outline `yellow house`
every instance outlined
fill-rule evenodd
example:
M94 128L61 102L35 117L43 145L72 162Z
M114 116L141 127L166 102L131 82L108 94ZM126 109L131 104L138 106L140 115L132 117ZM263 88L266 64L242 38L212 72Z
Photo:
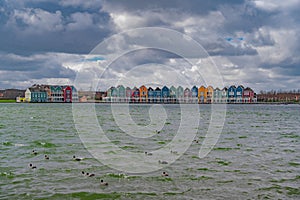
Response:
M147 102L148 100L148 90L146 86L142 85L139 89L140 93L140 102Z
M199 87L198 92L198 102L201 103L206 103L207 101L207 90L204 86L200 86L202 87Z
M207 103L212 103L213 101L213 92L214 90L212 86L208 86L207 89Z

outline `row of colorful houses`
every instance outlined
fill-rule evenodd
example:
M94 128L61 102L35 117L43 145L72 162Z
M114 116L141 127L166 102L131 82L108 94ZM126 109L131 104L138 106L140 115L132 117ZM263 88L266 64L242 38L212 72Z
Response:
M136 87L132 88L126 87L126 88L122 85L115 87L110 87L107 91L107 95L103 98L104 102L116 102L120 103L124 102L137 103L251 103L257 101L256 94L252 89L248 87L244 88L242 85L236 86L225 87L221 89L210 86L207 87L203 86L200 87L194 86L191 88L183 88L181 85L176 88L173 86L170 87L164 86L162 88L156 87L155 89L151 87L147 87L144 85L138 88Z
M38 85L36 84L26 89L25 94L25 98L22 100L25 102L50 102L65 103L78 102L78 95L77 91L75 87L71 85Z

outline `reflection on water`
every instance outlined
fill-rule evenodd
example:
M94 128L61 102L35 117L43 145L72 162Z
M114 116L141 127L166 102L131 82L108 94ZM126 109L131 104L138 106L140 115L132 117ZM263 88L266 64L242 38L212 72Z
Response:
M210 118L210 105L200 105L201 122L195 140L187 151L174 163L159 171L146 174L125 174L103 165L92 157L83 146L75 129L72 116L72 106L64 104L0 104L0 163L0 199L7 199L78 199L82 198L87 199L109 198L116 199L251 199L296 199L300 197L299 184L300 179L299 172L299 150L300 126L299 105L229 105L227 109L226 122L221 136L217 144L207 157L199 160L198 153L207 130ZM180 110L178 105L164 105L167 119L160 133L146 138L136 138L123 132L114 121L110 106L99 104L96 108L98 119L108 138L115 144L127 151L134 152L151 152L167 144L171 141L178 129L180 121ZM149 112L151 105L130 105L130 112L133 122L144 127L150 123ZM95 177L82 176L81 171L95 173ZM109 186L103 187L100 183L101 178L108 182ZM84 158L80 161L74 161L73 155ZM166 171L170 176L161 177L162 171ZM28 167L29 163L34 164L38 169ZM49 155L49 160L43 158L45 154ZM32 150L36 150L38 155L32 154ZM113 154L116 152L107 152Z

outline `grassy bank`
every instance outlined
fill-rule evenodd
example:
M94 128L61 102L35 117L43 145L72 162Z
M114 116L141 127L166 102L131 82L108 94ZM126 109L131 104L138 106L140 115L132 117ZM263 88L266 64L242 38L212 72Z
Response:
M7 99L9 100L4 99L0 99L0 103L15 103L17 101L12 99L12 100Z

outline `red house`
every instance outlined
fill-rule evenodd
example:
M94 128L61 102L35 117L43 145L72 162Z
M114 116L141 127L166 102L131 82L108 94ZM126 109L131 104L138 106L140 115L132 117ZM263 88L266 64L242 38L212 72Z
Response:
M71 103L72 101L72 88L70 86L66 86L65 88L64 86L63 92L64 98L64 102L70 103L69 102Z
M251 88L247 87L248 88L244 89L243 94L243 102L245 103L249 103L253 102L254 96L254 92Z
M139 102L140 94L140 90L136 87L134 87L131 92L132 92L131 97L131 102L136 102L134 103Z

